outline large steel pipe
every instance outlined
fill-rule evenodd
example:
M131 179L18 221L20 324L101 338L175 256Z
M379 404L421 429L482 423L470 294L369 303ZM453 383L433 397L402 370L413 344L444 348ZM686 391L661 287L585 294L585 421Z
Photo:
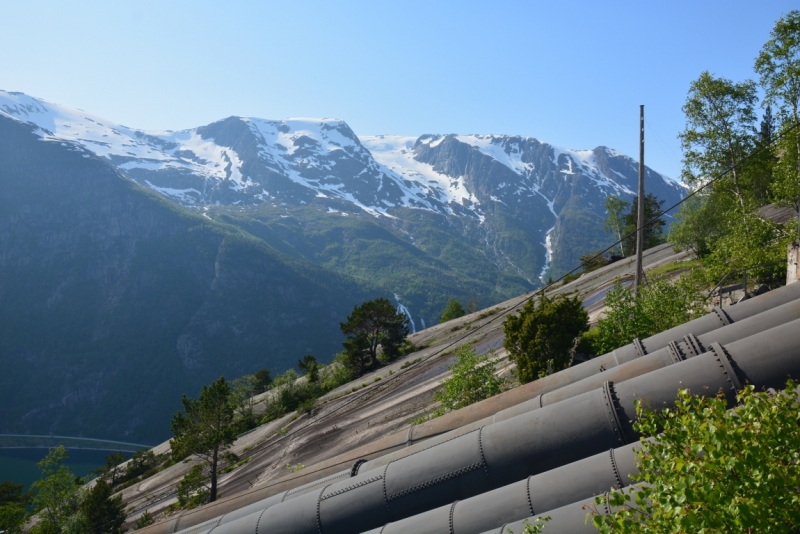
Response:
M630 475L638 472L635 462L634 448L639 446L638 442L604 452L528 478L494 490L392 523L370 531L364 534L478 534L508 522L524 519L596 495L602 494L612 488L626 487L632 483Z
M536 517L549 517L549 521L544 524L544 533L549 534L565 534L594 533L598 532L587 515L593 510L604 515L608 514L608 509L604 506L597 505L594 497L584 499L546 512ZM530 517L505 524L499 527L486 530L481 534L520 534L524 531L526 522L534 523L535 517Z
M636 440L632 424L635 419L635 401L640 398L648 405L658 408L673 405L678 388L688 388L697 394L716 395L720 390L734 405L736 389L746 380L760 387L781 387L788 375L800 376L800 356L796 338L800 325L799 319L726 346L713 343L708 352L674 365L617 384L607 383L601 388L473 431L376 469L371 469L247 516L213 528L214 534L243 534L253 532L346 534L373 528L491 490Z
M395 433L315 465L311 465L298 474L288 476L266 486L228 497L197 509L184 512L181 516L140 530L144 534L170 534L195 525L213 524L224 514L229 514L240 508L268 500L274 502L273 496L281 498L289 490L301 485L315 487L315 481L345 476L357 461L370 460L361 470L376 468L457 436L526 411L539 403L538 397L633 360L637 362L639 374L649 371L654 358L639 364L637 357L667 347L670 342L677 342L688 336L700 336L788 303L800 299L800 284L793 284L750 299L724 310L718 310L685 324L544 378L527 384L401 432ZM636 376L634 364L628 364L629 376ZM553 394L547 402L557 402L557 397ZM737 330L729 326L731 333ZM587 391L583 385L581 391Z
M642 375L698 355L707 351L711 344L715 342L724 345L741 340L777 326L800 319L800 300L795 300L759 314L742 320L709 333L697 336L689 334L681 340L669 342L667 346L652 353L625 363L561 388L542 395L532 400L509 409L510 414L553 404L599 387L606 381L621 382L636 376Z

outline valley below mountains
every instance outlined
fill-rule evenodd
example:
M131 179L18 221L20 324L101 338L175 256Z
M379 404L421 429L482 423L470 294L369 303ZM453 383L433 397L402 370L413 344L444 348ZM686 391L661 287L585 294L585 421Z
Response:
M198 128L176 132L137 130L19 93L0 92L0 366L0 433L62 434L155 443L168 436L169 416L179 408L181 392L195 396L201 385L223 375L230 379L265 367L281 373L307 352L326 362L342 347L339 325L356 304L377 296L389 297L408 314L415 332L435 324L449 296L486 307L530 291L578 265L578 258L615 240L603 228L606 196L614 194L629 200L636 188L638 163L608 147L580 151L557 148L534 138L498 135L357 136L344 121L332 119L267 120L235 116ZM669 205L683 197L684 187L648 168L645 187Z

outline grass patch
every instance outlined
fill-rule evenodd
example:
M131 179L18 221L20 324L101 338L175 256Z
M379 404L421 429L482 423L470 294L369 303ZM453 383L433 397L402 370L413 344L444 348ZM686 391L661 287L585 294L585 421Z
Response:
M402 364L400 368L405 369L413 365L422 361L422 358L418 358L412 361L408 361Z
M483 319L491 316L494 315L503 310L504 309L500 307L496 307L491 309L490 309L480 314L477 318L477 320Z
M696 259L695 260L681 261L663 265L647 271L648 276L659 276L685 269L693 269L702 267L700 260Z
M225 474L230 472L237 468L246 464L251 461L252 457L248 457L237 462L221 470L219 474Z

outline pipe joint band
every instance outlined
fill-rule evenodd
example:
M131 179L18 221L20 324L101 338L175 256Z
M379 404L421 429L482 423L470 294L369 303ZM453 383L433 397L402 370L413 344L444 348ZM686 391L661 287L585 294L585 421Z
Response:
M535 515L535 512L532 503L530 483L531 483L532 476L529 476L526 483L526 489L527 499L531 516Z
M731 384L731 390L735 392L742 389L742 385L731 364L730 358L728 354L720 344L715 342L710 347L710 352L714 353L714 354L721 365L724 373L727 377L727 381Z
M451 506L449 512L449 530L450 534L455 534L454 527L454 515L455 507L459 501L457 499Z
M603 384L602 389L606 409L607 421L621 444L627 444L628 442L622 428L619 418L617 407L617 403L616 394L614 390L613 382L608 381Z
M687 357L692 357L697 356L705 352L698 338L694 335L690 333L686 335L683 339L687 349L691 354Z
M610 457L610 461L615 478L617 482L617 486L620 490L624 486L621 475L618 468L617 463L615 457L614 450L613 448L609 450Z
M723 309L718 306L714 306L713 310L724 326L728 326L733 322L730 318L724 311Z
M640 339L638 337L633 339L633 344L640 358L647 354L647 352L642 344Z
M686 359L679 347L673 340L668 343L668 350L671 361L671 363L679 363Z
M357 476L359 470L361 466L365 463L367 463L367 460L362 458L362 459L357 460L352 467L350 472L350 476L351 478Z
M342 494L357 488L383 479L383 476L377 475L348 486L339 489L328 494L320 497L320 501ZM322 489L327 489L329 485Z

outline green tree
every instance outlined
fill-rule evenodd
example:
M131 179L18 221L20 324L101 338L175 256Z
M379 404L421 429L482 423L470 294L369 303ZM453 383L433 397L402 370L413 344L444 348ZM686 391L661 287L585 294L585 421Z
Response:
M254 397L257 393L258 389L258 379L253 375L246 375L233 380L230 384L231 396L231 400L242 431L251 429L256 426L254 411Z
M171 427L174 437L170 442L173 454L178 457L184 457L189 454L195 454L208 465L210 481L209 502L215 501L217 497L217 477L221 453L232 444L236 436L234 424L234 411L231 401L231 389L223 376L216 381L203 387L198 399L191 399L184 394L182 400L184 411L176 413L172 418Z
M691 84L687 100L683 108L686 119L686 129L679 135L684 153L683 181L691 187L695 187L713 178L720 178L712 187L713 191L728 196L741 213L752 208L747 193L747 180L749 164L745 162L746 158L756 148L756 115L754 110L757 100L755 83L750 80L738 84L723 78L715 78L707 71Z
M307 354L300 360L298 360L298 368L305 373L308 378L309 383L314 384L318 382L320 365L312 354Z
M87 530L95 534L120 534L125 531L122 527L126 519L125 506L121 495L113 496L112 486L103 478L98 478L93 487L87 491L81 503L80 508L86 522Z
M384 358L391 360L399 355L399 350L409 331L407 317L395 309L387 298L378 298L356 306L345 323L340 323L340 327L343 333L348 336L347 340L343 343L347 357L347 364L356 377L362 375L367 368L378 366L378 348L380 348Z
M648 193L645 197L645 205L644 214L645 222L653 220L653 222L645 227L644 232L644 249L652 248L664 242L663 229L665 225L665 220L661 217L656 218L662 210L663 200L660 201L654 194ZM628 213L624 215L623 220L624 224L623 235L628 236L624 240L624 247L627 257L636 253L636 231L638 227L638 198L634 198Z
M36 534L77 534L85 532L85 525L83 516L80 512L80 506L83 499L83 492L81 486L69 467L63 464L68 457L65 447L61 446L50 450L45 458L38 463L42 478L32 484L36 494L33 500L34 512L38 514L39 520L33 530Z
M572 298L562 297L549 298L541 293L538 304L532 299L528 300L519 314L509 316L504 323L504 346L508 352L510 359L516 363L518 379L523 383L529 382L547 374L567 368L570 364L576 343L581 334L589 329L588 315L582 306L581 300L577 297Z
M471 345L467 344L460 347L455 353L457 357L456 361L447 367L451 373L450 377L442 381L442 388L434 394L434 401L442 403L442 412L456 410L501 393L507 386L507 380L494 374L497 361L491 354L479 356Z
M210 491L204 482L209 478L204 472L204 464L195 464L187 473L176 485L176 489L178 500L178 505L182 508L191 509L210 501Z
M607 212L607 217L605 221L605 230L613 234L619 242L620 253L624 258L625 254L623 246L623 230L625 226L624 216L626 210L630 207L629 203L623 200L618 196L614 195L609 195L606 199L605 204Z
M785 262L787 246L794 234L792 230L795 221L783 226L764 219L754 213L748 213L741 217L736 217L728 222L727 231L714 242L711 252L704 258L707 278L716 282L729 272L779 260L784 260L776 265L749 270L749 275L752 279L771 280L785 279L786 266Z
M0 531L9 534L21 534L28 517L27 511L25 505L14 503L7 503L5 504L0 504Z
M257 381L257 389L259 393L265 391L271 386L272 380L269 369L261 369L254 375Z
M711 253L717 240L727 232L727 224L725 213L721 210L716 208L715 204L708 195L700 193L689 198L680 206L669 229L668 240L675 250L690 250L699 258L704 258Z
M144 474L158 466L162 458L156 456L152 450L138 450L133 456L127 466L125 472L123 479L126 480L130 480Z
M684 323L704 312L704 299L697 287L697 283L692 276L683 276L674 285L666 280L655 281L641 288L640 297L637 299L630 290L618 283L606 293L605 303L607 308L602 318L598 321L596 335L592 343L597 354L603 354L630 343L636 338L644 338Z
M0 484L0 532L4 531L9 534L21 534L23 531L23 527L28 517L26 508L31 502L33 495L32 491L23 492L24 486L21 484L17 484L7 481L5 481Z
M721 78L715 78L705 71L691 86L684 109L687 125L680 136L684 153L683 181L690 187L697 187L715 180L700 193L696 199L682 206L670 231L670 242L679 249L691 249L698 253L711 281L717 281L728 272L785 257L785 249L776 254L776 240L782 240L786 231L754 217L753 212L775 194L775 179L780 175L776 167L781 151L769 146L773 135L772 113L765 114L760 130L756 128L755 105L757 101L754 81L737 83Z
M115 452L105 457L105 465L97 470L93 471L93 475L107 477L112 487L119 482L124 474L124 470L119 466L127 460L124 454L120 452Z
M779 18L770 34L770 38L763 47L755 62L755 70L759 74L761 85L765 93L765 103L777 105L784 132L794 128L784 141L783 156L784 164L778 178L777 199L793 203L798 210L798 239L800 239L800 137L796 127L800 122L800 11L794 10Z
M442 313L440 317L440 323L442 323L461 317L465 315L465 311L460 302L456 299L451 297L448 300Z
M675 408L652 412L637 400L635 430L652 441L642 441L637 460L640 473L632 478L641 484L625 490L611 493L608 500L615 512L606 516L593 511L592 522L602 533L661 534L684 532L727 533L737 532L790 533L800 527L800 463L798 459L800 448L800 406L795 382L790 381L783 393L756 392L751 384L736 395L740 405L734 410L728 410L725 397L694 396L687 390L680 390ZM605 497L600 497L596 505L605 507Z

